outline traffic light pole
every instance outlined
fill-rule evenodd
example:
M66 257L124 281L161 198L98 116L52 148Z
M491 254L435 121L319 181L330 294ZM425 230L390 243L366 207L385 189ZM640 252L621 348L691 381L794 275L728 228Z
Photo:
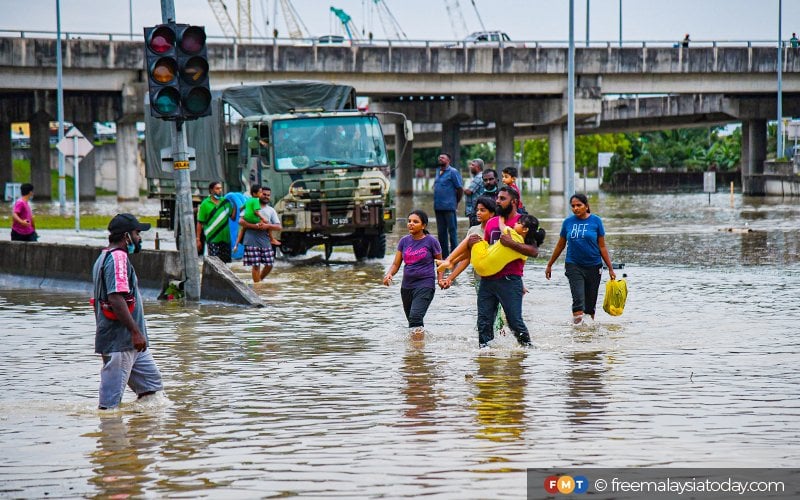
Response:
M186 133L181 120L176 120L171 128L172 144L173 171L176 194L176 209L178 217L179 245L179 251L185 274L184 290L186 301L200 301L200 277L197 259L196 237L191 195L190 174L187 147ZM175 22L174 0L161 0L162 16L163 23Z
M185 274L184 291L186 299L192 301L200 301L200 276L197 258L196 237L194 218L192 203L189 163L187 148L186 132L182 121L177 120L172 127L173 172L176 191L176 208L179 222L178 229L180 235L179 251Z

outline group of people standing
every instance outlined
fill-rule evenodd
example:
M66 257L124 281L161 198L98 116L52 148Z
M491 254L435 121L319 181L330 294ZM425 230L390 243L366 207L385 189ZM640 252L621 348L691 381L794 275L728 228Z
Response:
M503 169L503 187L497 187L497 171L483 168L485 163L479 159L470 160L469 165L473 177L465 188L458 170L450 166L450 156L444 152L438 156L439 167L434 185L434 209L436 216L438 240L428 233L428 216L423 210L414 210L408 215L407 226L409 234L400 240L392 263L383 279L383 285L390 286L401 265L405 264L401 289L403 308L414 338L420 338L424 330L424 317L434 297L436 285L443 290L448 289L457 277L472 263L477 279L477 327L480 347L485 347L493 340L498 317L504 316L505 322L521 346L531 346L531 337L522 316L522 298L527 291L523 285L524 263L528 257L537 257L545 236L537 218L524 212L519 189L516 185L517 170L513 168ZM566 247L565 274L569 281L572 298L573 323L581 324L586 316L594 318L597 298L604 262L613 281L616 277L605 242L605 231L601 218L591 212L587 196L575 193L569 200L573 214L563 221L557 242L545 270L546 280L551 278L553 265ZM465 214L471 223L465 239L459 244L456 237L456 208L465 194Z
M203 245L202 236L205 236L208 255L217 257L225 263L232 262L231 237L227 221L238 219L240 229L234 247L234 251L240 244L244 246L242 264L250 268L254 284L262 281L272 270L275 258L275 247L281 243L272 236L272 231L281 231L281 225L276 211L271 205L271 190L268 186L252 185L250 191L251 196L240 210L233 201L223 195L222 182L214 181L209 184L209 196L200 203L197 215L197 242L198 253L202 252Z

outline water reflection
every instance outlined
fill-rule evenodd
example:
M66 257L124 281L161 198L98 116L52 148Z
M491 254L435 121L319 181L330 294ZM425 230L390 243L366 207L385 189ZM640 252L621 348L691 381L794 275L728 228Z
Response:
M525 352L513 352L509 354L496 356L484 355L476 357L477 373L473 381L476 389L475 402L476 417L479 427L476 437L497 442L517 441L521 438L526 429L525 398L526 379L523 364Z
M403 359L403 364L401 370L405 383L403 391L406 401L406 408L402 415L408 420L398 424L400 426L422 427L416 431L422 433L433 433L436 422L436 412L438 404L438 399L434 387L438 380L435 374L435 366L425 357L424 342L410 342Z
M570 424L578 425L577 432L591 432L591 429L582 430L580 426L596 424L603 421L603 417L608 403L608 398L603 379L608 371L605 352L597 350L571 352L567 357L568 367L568 392L569 396L566 400Z
M126 498L142 496L146 493L144 486L154 479L149 476L153 473L147 469L155 462L156 451L160 444L155 436L159 434L155 420L149 416L136 415L124 417L116 411L108 415L101 415L97 432L85 433L83 437L94 439L98 447L89 454L94 475L89 479L96 491L95 498Z

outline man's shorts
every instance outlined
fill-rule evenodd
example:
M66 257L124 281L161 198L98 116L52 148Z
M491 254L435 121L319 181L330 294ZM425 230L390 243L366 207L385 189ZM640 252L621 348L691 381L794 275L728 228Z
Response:
M103 361L99 394L99 406L106 408L114 408L121 403L126 386L129 386L137 395L153 391L159 391L163 390L161 375L149 348L143 352L132 350L120 352L114 352L102 355Z
M208 252L207 252L209 256L216 256L225 263L229 263L232 261L231 254L231 248L229 243L207 243Z
M269 247L249 246L245 245L242 263L245 266L261 266L259 265L273 266L274 262L275 253L273 248Z

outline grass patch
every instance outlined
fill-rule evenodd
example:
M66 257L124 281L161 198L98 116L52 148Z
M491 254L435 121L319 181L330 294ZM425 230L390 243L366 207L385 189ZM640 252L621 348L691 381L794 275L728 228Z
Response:
M22 183L29 182L31 178L30 165L30 160L22 159L13 160L12 169L12 182ZM51 170L51 198L56 200L59 199L58 180L58 170ZM71 176L65 176L66 192L65 199L74 199L74 178ZM115 191L110 191L100 188L96 188L96 195L100 196L117 194Z
M75 216L43 215L34 214L36 229L75 229ZM93 215L81 215L80 220L80 228L86 230L106 230L112 216L106 215ZM157 216L143 216L138 218L140 222L149 223L154 227L156 226ZM0 217L0 228L11 228L11 216Z

